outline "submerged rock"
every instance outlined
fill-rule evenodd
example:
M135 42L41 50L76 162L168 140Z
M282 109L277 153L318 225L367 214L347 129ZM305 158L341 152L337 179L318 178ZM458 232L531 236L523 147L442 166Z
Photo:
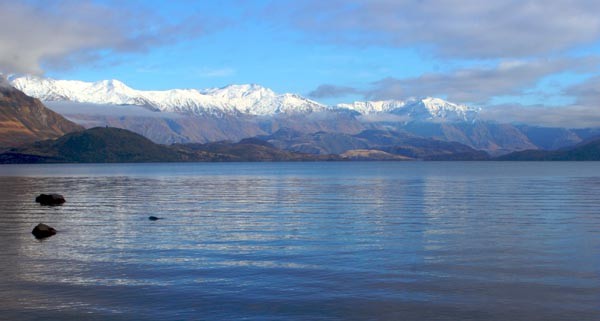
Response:
M155 221L161 219L163 219L155 216L150 216L147 218L151 221Z
M35 237L39 239L49 237L56 234L56 230L53 228L45 224L41 223L40 223L32 229L32 233Z
M40 195L36 197L35 201L41 204L42 205L60 205L66 202L63 196L59 194L40 194Z

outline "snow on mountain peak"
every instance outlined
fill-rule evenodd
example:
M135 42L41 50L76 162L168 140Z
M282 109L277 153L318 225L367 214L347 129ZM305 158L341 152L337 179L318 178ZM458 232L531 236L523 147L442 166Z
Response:
M379 101L358 101L348 104L338 104L337 107L342 108L353 110L361 114L365 115L379 113L388 113L394 110L404 107L407 103L405 101L395 100L383 100Z
M134 105L144 106L154 110L195 114L231 114L270 115L280 113L313 112L325 110L326 106L305 98L298 96L294 99L290 99L289 94L278 95L269 89L255 84L231 85L225 87L202 90L190 89L178 89L158 91L145 91L132 89L118 80L104 80L96 82L89 82L66 80L57 80L32 76L13 77L10 81L13 86L29 95L45 101L69 101L99 104Z
M221 88L211 89L203 91L204 95L205 94L224 99L234 100L237 99L251 99L255 100L266 99L273 99L276 95L273 91L267 88L254 84L244 84L242 85L229 85Z
M452 103L439 98L427 97L420 100L416 105L422 105L428 112L430 116L430 120L442 120L454 122L459 121L473 121L477 118L480 108L473 107L465 105Z
M329 107L296 94L277 94L270 89L254 84L230 85L220 88L213 88L201 90L191 89L177 89L157 91L145 91L133 89L116 79L91 82L68 80L58 80L33 76L11 76L7 79L16 88L43 101L68 101L99 104L126 105L138 105L157 111L175 112L198 115L219 115L228 114L265 115L307 113L330 110L352 110L364 115L377 114L390 114L399 115L411 120L422 121L448 121L453 122L474 121L480 109L453 103L438 98L428 97L403 100L360 101L349 104L340 104L333 107Z
M340 104L336 106L339 108L347 108L358 112L364 115L379 114L394 114L408 117L408 119L420 121L447 121L451 122L468 121L474 121L480 109L478 108L452 103L439 98L427 97L423 98L412 98L404 100L360 101L349 104Z

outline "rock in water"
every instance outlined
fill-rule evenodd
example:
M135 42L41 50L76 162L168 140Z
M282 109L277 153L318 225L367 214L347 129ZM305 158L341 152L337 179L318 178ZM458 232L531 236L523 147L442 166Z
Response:
M56 234L56 230L53 228L45 224L41 223L39 223L32 231L32 233L35 237L39 239L49 237Z
M157 221L155 220L163 219L155 216L149 216L148 219L152 221Z
M41 204L42 205L60 205L66 202L63 196L59 194L40 194L40 195L36 197L35 201Z

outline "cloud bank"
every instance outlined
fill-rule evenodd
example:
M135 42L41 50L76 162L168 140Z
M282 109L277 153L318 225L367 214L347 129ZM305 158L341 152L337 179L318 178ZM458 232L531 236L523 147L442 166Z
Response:
M434 73L424 74L418 77L397 79L393 78L386 78L374 83L374 87L367 92L367 97L377 99L395 99L408 96L444 96L453 101L481 104L485 104L493 97L505 95L522 95L526 89L534 87L542 77L564 72L585 73L598 70L600 59L595 57L587 57L574 59L549 59L530 61L504 61L493 67L485 68L465 68L446 73Z
M307 0L292 7L286 2L275 2L264 15L280 16L281 22L308 33L309 37L326 42L340 44L410 47L416 46L442 57L486 59L493 58L519 58L564 52L578 46L597 42L600 35L600 2L592 0L552 1L526 0L502 0L490 1L468 0Z
M444 73L427 73L417 77L399 78L388 77L374 82L367 89L339 86L329 84L321 85L309 94L314 98L325 98L338 97L347 94L361 94L368 100L402 99L406 97L443 96L450 100L465 103L471 103L484 104L494 97L505 95L522 95L526 89L535 86L541 78L554 74L566 72L579 73L596 72L600 66L600 57L583 57L581 58L566 58L556 59L504 61L492 67L476 67L464 68ZM584 92L594 92L593 84L584 88L572 89L569 94L578 95ZM600 89L597 94L600 99Z
M482 110L480 114L481 119L488 120L500 123L517 123L550 127L585 128L600 127L600 111L596 106L576 105L557 107L552 107L541 105L528 106L517 104L511 104L509 105L497 105L488 107Z

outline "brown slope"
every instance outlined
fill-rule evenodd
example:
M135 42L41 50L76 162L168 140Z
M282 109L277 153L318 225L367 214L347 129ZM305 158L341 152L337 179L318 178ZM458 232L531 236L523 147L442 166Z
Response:
M57 138L67 133L84 130L83 128L44 106L39 100L26 95L22 92L12 87L0 84L0 147L12 147L30 143L41 140Z

